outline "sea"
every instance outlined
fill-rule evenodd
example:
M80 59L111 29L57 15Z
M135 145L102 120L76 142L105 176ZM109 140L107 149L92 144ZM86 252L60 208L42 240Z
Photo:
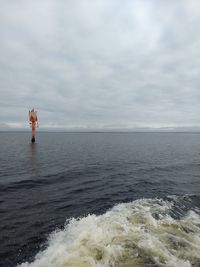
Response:
M145 267L155 266L182 267L200 267L200 133L73 133L37 132L36 143L32 144L30 132L0 132L0 266L5 267Z

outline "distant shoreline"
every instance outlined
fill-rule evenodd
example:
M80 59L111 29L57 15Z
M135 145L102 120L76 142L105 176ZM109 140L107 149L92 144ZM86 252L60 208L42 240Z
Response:
M180 131L176 130L172 131L157 130L153 131L131 131L132 130L128 131L123 130L115 131L107 130L109 131L97 131L93 130L89 131L85 130L76 131L72 130L39 130L38 133L70 133L68 134L75 133L81 134L92 133L101 133L120 134L150 134L155 133L155 134L159 133L164 134L169 133L173 134L177 133L184 134L200 134L200 131L192 131L186 130ZM0 133L30 133L30 130L0 130Z

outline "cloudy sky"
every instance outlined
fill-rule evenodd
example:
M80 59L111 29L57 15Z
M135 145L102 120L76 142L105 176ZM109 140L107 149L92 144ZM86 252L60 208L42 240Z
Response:
M38 113L40 129L127 129L151 127L155 128L166 127L200 127L200 0L64 0L0 0L0 129L13 128L28 128L27 115L29 110L34 106Z

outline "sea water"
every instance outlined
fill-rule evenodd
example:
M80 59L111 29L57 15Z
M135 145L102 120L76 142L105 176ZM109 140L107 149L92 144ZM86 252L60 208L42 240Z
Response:
M1 162L0 177L0 265L8 267L15 266L28 267L94 267L171 266L200 266L200 188L199 184L200 162L200 135L191 133L38 133L36 143L31 145L29 133L1 133L1 143L0 158Z

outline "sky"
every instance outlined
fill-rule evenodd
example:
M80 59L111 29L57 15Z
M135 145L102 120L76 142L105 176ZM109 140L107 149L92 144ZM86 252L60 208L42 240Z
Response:
M200 0L63 0L0 0L0 130L11 129L28 129L28 111L33 108L37 109L40 129L71 130L87 130L171 129L189 127L200 127L200 26Z

